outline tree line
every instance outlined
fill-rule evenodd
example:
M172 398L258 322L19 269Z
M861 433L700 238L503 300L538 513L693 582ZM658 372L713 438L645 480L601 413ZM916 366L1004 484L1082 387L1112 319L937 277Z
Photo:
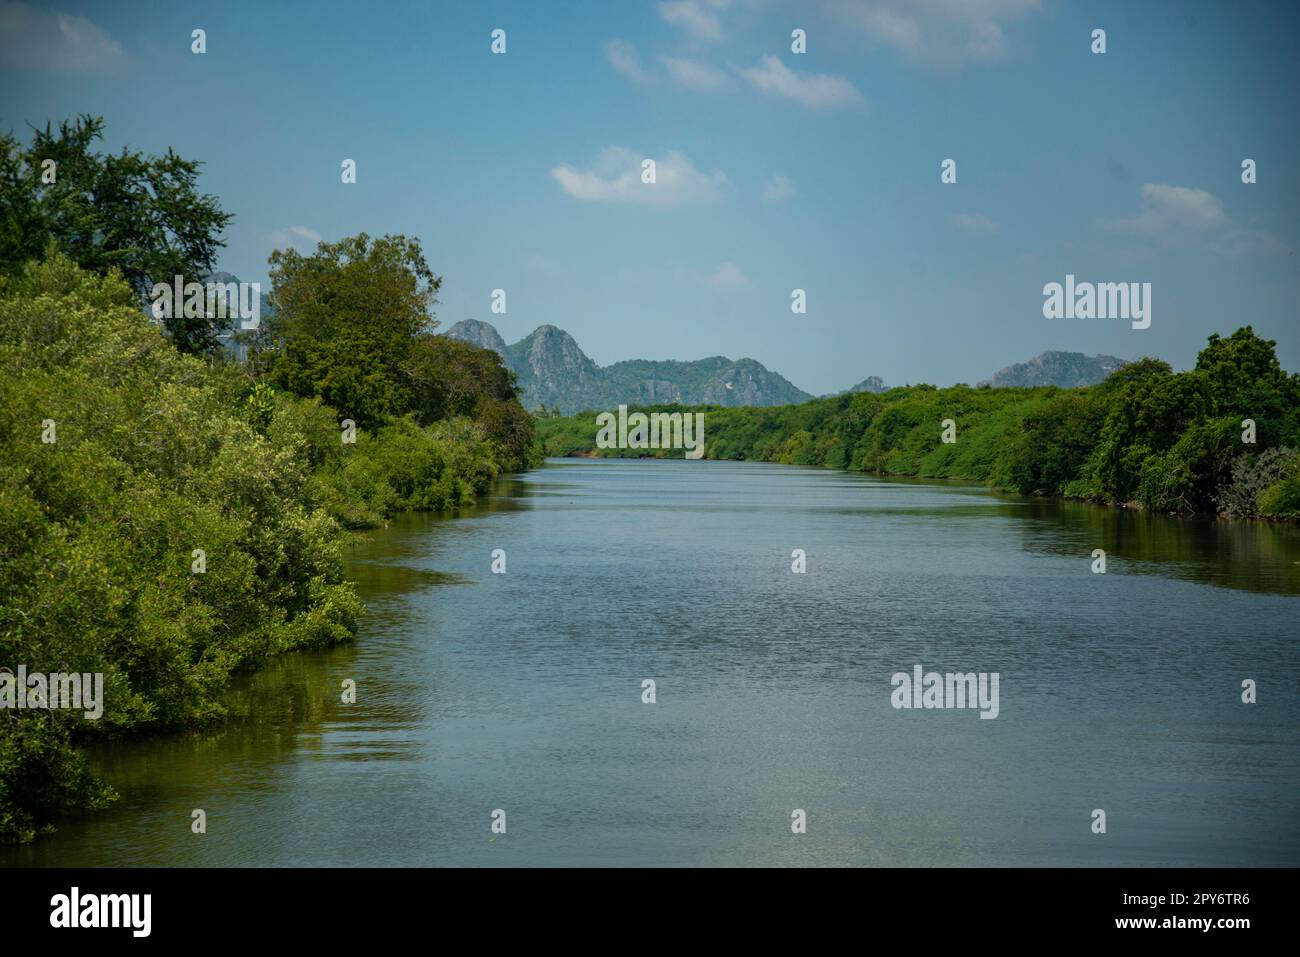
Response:
M1219 513L1232 516L1300 519L1300 377L1281 369L1273 341L1262 339L1247 325L1226 337L1212 334L1192 370L1175 373L1166 362L1149 358L1127 365L1096 386L1076 389L907 386L880 393L851 393L775 408L706 408L705 457L717 459L750 459L891 475L962 479L1028 495L1057 496L1178 513ZM596 449L596 412L573 416L538 419L538 437L547 455L681 455L671 451ZM945 422L951 420L950 442L944 442ZM653 410L682 410L677 406L655 406Z

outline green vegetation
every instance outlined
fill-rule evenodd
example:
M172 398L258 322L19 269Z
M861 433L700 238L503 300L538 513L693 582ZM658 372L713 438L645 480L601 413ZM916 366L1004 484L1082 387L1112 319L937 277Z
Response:
M102 274L115 266L142 298L158 282L171 283L176 274L196 282L211 272L218 251L224 244L218 237L232 217L221 210L216 198L197 193L198 162L186 160L169 151L165 157L149 157L126 149L114 156L91 151L103 132L103 118L84 116L60 123L57 131L34 129L31 146L24 147L11 135L0 134L0 273L18 274L26 262L40 258L51 246L85 268ZM166 322L173 345L185 352L207 352L216 348L217 324L205 316L186 317L180 309Z
M438 284L415 242L399 236L325 243L311 256L279 251L271 259L275 310L248 364L240 367L204 345L207 316L192 325L159 327L142 307L141 288L159 269L189 272L207 264L224 220L206 199L189 204L168 193L166 226L128 234L83 217L110 215L115 207L94 192L114 169L179 171L181 193L192 183L193 163L138 157L59 165L60 194L40 185L40 138L25 160L3 167L4 212L0 214L0 669L104 674L104 716L89 721L80 710L0 708L0 842L29 841L62 814L104 807L115 795L88 772L79 744L95 736L195 725L222 717L229 678L279 653L349 640L362 606L342 570L347 528L373 527L402 509L446 510L471 503L501 472L522 469L537 459L531 419L519 404L513 376L494 353L433 336L432 304ZM61 131L84 144L99 134L98 120ZM26 241L32 222L44 230L39 247Z
M319 496L335 519L347 527L371 527L399 510L443 510L472 502L503 471L519 471L538 461L531 420L519 404L515 379L493 352L431 334L436 324L429 315L440 280L429 268L416 241L398 235L372 240L365 234L321 245L311 256L278 251L271 257L274 313L261 329L248 368L262 389L268 384L312 402L299 413L303 432L310 436L309 457L322 486ZM339 424L348 418L358 426L355 446L343 444Z
M704 408L706 458L749 459L886 474L964 479L1030 495L1062 496L1180 513L1225 511L1231 514L1300 519L1300 417L1300 377L1281 370L1271 341L1262 340L1247 326L1227 338L1212 336L1191 372L1174 373L1166 363L1148 358L1124 367L1095 387L1066 390L1051 387L1024 389L904 387L877 394L846 394L779 408ZM595 449L595 412L537 419L537 433L546 455L681 456L680 450ZM956 442L941 442L941 423L947 418L956 422ZM1255 421L1256 443L1242 443L1243 419ZM682 406L658 406L641 411L685 411Z

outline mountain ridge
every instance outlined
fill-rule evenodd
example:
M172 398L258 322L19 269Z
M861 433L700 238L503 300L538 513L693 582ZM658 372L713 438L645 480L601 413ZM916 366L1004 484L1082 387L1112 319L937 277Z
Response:
M1052 385L1062 388L1076 388L1098 384L1129 361L1106 355L1089 356L1084 353L1048 350L1024 362L1012 364L996 372L988 379L978 382L976 386L1007 387L1034 387Z
M721 355L695 360L624 360L602 367L588 357L568 332L546 323L515 343L507 344L491 323L467 318L453 325L443 334L497 352L518 377L526 407L553 406L565 415L582 410L607 409L622 404L671 404L738 406L769 406L795 404L814 397L750 357L734 360Z
M712 356L694 360L627 359L602 367L588 357L567 330L545 323L515 343L507 344L492 323L467 318L453 325L442 334L497 352L519 379L526 408L553 407L567 415L578 411L608 409L620 405L682 404L732 407L798 404L814 398L756 360ZM1048 386L1075 388L1098 384L1129 361L1112 356L1047 350L1023 362L1010 364L976 385L1004 388ZM872 375L840 394L861 392L882 393L889 389L881 377Z

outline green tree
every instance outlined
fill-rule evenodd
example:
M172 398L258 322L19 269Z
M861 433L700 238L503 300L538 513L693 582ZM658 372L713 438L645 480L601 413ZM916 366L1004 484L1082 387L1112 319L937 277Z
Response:
M1094 447L1106 411L1103 404L1088 391L1067 391L1051 398L1038 410L1026 415L1018 432L1013 434L1007 448L1006 477L1010 485L1023 494L1057 494L1076 478Z
M40 259L50 245L84 268L103 274L115 267L142 299L147 299L156 282L171 283L176 275L198 282L212 272L218 250L224 245L219 236L233 216L222 211L215 197L200 194L196 184L201 163L181 158L169 149L165 156L149 156L124 148L119 155L96 152L93 145L103 137L103 118L83 115L72 121L60 121L57 130L33 128L32 143L25 147L11 134L0 134L0 272L16 275L29 260ZM185 317L181 309L164 322L175 345L187 353L216 349L218 329L208 316Z
M1300 376L1287 374L1281 367L1275 352L1276 342L1259 338L1250 326L1244 326L1226 338L1211 334L1207 346L1198 355L1196 372L1206 380L1215 415L1254 419L1257 424L1259 444L1266 446L1296 443L1295 414L1300 405Z
M417 240L398 235L373 239L364 233L332 243L321 242L314 253L305 256L292 249L274 251L270 258L273 315L263 324L253 363L276 384L302 397L317 397L364 428L374 428L388 418L406 413L417 403L408 365L417 336L437 326L430 312L442 280L430 270Z
M529 454L533 439L532 419L518 402L519 394L515 374L504 366L501 356L495 352L443 336L424 333L415 338L403 370L407 375L412 410L422 425L458 416L473 419L481 425L487 438L497 443L503 453L503 466L509 470L521 470L529 465Z

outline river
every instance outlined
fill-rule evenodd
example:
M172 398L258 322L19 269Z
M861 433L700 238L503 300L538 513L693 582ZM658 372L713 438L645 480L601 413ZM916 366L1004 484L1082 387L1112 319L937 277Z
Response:
M238 683L230 696L231 719L219 727L96 746L91 761L122 795L110 812L69 820L29 847L0 849L0 865L940 865L1300 865L1300 529L1265 524L1171 517L999 495L965 485L893 480L758 463L569 459L500 483L490 500L454 519L407 515L351 550L350 572L369 608L354 645L288 656ZM977 709L895 709L891 675L927 671L999 674L998 717L984 720ZM206 834L191 833L192 810L205 810ZM1257 682L1257 704L1242 703L1244 679ZM493 550L505 551L506 574L492 574ZM1106 574L1091 571L1096 548L1106 550ZM356 681L356 703L341 702L344 680ZM806 573L791 572L795 548L806 553ZM804 811L807 833L791 833L794 811ZM495 810L505 811L506 833L491 831ZM1106 833L1093 833L1094 810L1105 811ZM643 702L644 680L654 680L654 703Z

